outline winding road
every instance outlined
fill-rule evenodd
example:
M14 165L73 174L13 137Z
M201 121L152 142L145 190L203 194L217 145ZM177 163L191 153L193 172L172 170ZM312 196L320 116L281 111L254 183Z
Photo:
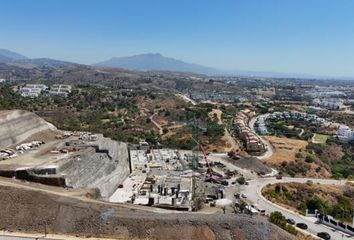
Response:
M249 185L245 185L242 192L246 195L248 200L254 203L258 203L260 205L265 209L267 214L275 211L279 211L287 218L291 218L298 222L306 223L309 227L307 231L315 235L319 232L327 232L331 235L332 239L341 240L354 239L354 237L351 237L346 234L336 231L335 231L330 228L320 224L315 224L316 218L303 216L290 210L283 207L277 205L271 202L262 196L261 192L262 188L269 184L281 183L288 182L292 182L305 183L310 180L315 184L318 183L322 184L337 185L343 185L347 182L343 180L325 179L301 178L291 178L285 177L281 180L276 180L278 179L274 178L259 178L249 181Z

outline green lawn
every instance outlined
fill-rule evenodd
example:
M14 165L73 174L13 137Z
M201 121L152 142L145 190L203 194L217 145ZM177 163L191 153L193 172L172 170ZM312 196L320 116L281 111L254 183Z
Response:
M329 135L318 134L314 134L314 137L313 138L315 142L320 143L326 143L326 142L329 137Z

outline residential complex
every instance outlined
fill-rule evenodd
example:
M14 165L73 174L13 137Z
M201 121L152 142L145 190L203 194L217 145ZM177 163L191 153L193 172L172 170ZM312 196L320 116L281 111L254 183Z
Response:
M42 84L26 84L25 87L21 88L20 92L23 97L37 97L45 90L49 88L46 85Z
M338 127L338 124L329 121L314 114L308 114L303 112L293 111L289 112L286 111L282 112L276 112L268 114L258 116L258 117L256 121L256 131L263 135L268 133L268 130L266 126L266 120L268 119L272 121L290 120L297 121L304 121L313 124L321 126L330 127Z
M340 110L344 108L344 105L343 100L339 99L329 99L325 98L323 99L317 98L312 101L313 105L317 107L322 107L331 110Z
M69 85L58 84L54 84L50 89L49 94L52 95L57 95L67 97L68 94L71 93L72 89L73 88Z
M45 91L51 95L56 95L66 97L72 91L72 87L70 85L56 84L52 85L49 89L49 87L43 84L26 84L25 86L20 89L20 92L23 97L37 97L42 93ZM50 89L49 92L46 91Z

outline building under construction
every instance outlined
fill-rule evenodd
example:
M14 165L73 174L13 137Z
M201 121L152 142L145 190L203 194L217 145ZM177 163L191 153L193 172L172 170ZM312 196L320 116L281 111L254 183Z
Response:
M178 210L193 210L201 208L202 197L204 196L204 182L205 174L199 171L192 170L193 160L192 151L178 151L170 149L154 149L152 150L130 150L130 161L132 172L130 175L110 198L110 202L130 202L135 204L146 205L164 208L170 208Z

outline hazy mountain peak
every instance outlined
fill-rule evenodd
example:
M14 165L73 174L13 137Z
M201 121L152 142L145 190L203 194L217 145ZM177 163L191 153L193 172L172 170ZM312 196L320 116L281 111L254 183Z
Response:
M135 55L131 56L119 57L114 57L106 61L95 64L95 66L108 67L114 67L125 68L130 70L147 71L166 71L189 72L207 74L214 74L218 72L218 71L212 68L207 67L195 64L188 63L177 59L171 58L166 57L159 53L145 53L143 54Z

